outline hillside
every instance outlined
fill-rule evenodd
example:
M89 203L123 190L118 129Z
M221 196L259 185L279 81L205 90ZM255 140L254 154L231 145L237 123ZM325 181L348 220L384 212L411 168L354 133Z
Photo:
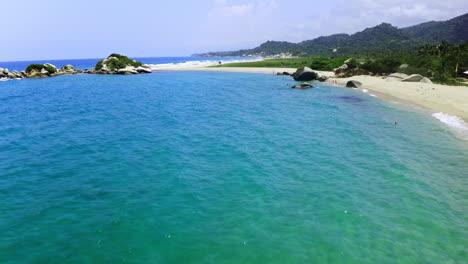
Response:
M426 43L434 44L443 41L453 44L460 44L468 41L468 14L467 14L445 21L438 21L440 22L432 21L405 28L402 28L402 30L410 35L414 38Z
M458 44L468 41L468 14L466 14L447 21L439 22L432 21L410 27L399 29L387 23L383 23L377 26L369 28L351 35L345 34L336 34L328 36L324 36L298 43L294 43L282 41L268 41L255 48L229 52L213 52L202 54L198 54L195 56L270 56L285 53L294 55L323 56L328 56L335 55L339 56L348 55L373 55L382 54L382 51L388 52L409 50L417 48L425 44L433 44L444 40L449 43Z

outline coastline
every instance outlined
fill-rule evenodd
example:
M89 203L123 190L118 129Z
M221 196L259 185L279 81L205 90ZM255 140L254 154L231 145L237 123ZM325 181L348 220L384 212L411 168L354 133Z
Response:
M363 84L361 89L366 89L375 94L382 99L392 101L397 101L404 104L418 107L429 110L434 113L443 113L459 117L468 123L468 87L436 84L404 82L387 82L383 77L367 76L355 76L348 78L334 78L334 73L330 71L316 71L319 75L323 75L329 77L327 83L344 87L348 81L353 80L359 81ZM261 68L239 67L220 67L192 66L190 67L163 67L153 68L153 71L199 71L222 72L233 72L254 73L275 74L279 72L296 72L295 68Z

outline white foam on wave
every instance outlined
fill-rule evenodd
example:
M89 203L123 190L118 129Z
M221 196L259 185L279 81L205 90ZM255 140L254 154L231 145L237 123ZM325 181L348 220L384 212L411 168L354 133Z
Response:
M432 116L449 127L449 128L455 132L465 140L468 140L468 123L467 123L461 118L457 116L451 115L445 113L439 112L440 113L436 113L432 114Z
M367 93L368 93L368 90L366 89L362 89L362 92Z
M8 81L10 79L6 78L0 78L0 81Z
M368 94L373 97L378 97L374 94Z
M232 59L228 60L204 60L190 61L175 63L153 64L149 64L153 68L175 68L194 67L203 67L217 65L218 65L220 61L222 64L227 63L245 62L252 61L258 61L258 59Z

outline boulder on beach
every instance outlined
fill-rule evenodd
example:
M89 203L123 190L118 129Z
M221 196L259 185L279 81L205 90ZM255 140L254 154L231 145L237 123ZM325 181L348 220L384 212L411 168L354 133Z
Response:
M292 75L295 81L310 81L315 80L318 78L318 74L308 67L302 67L304 68L300 68L293 74Z
M402 82L420 82L424 77L421 75L417 74L413 74L409 76L403 79L402 78Z
M432 84L432 81L426 77L424 77L418 82Z
M319 77L318 80L318 81L323 82L327 81L328 79L328 77L323 75Z
M390 77L391 77L403 79L408 77L409 75L402 73L393 73L387 76Z
M309 83L304 83L296 85L295 85L290 88L297 89L301 89L312 88L313 86Z
M386 79L386 82L401 82L403 79L408 77L408 75L403 73L394 73L389 75L388 75Z
M351 80L347 82L346 87L351 88L360 88L362 85L362 83L358 81L352 80Z

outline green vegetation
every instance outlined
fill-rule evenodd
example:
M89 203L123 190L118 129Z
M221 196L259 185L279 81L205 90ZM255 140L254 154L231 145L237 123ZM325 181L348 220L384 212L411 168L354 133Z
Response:
M117 69L121 69L126 67L129 65L136 67L142 66L142 63L131 59L126 56L114 53L107 57L107 61L106 64L108 69L112 70ZM96 65L94 70L98 70L102 69L104 62L104 60L100 60Z
M468 70L468 42L460 45L452 45L442 41L439 45L426 45L417 50L389 53L378 56L356 56L346 62L350 69L359 68L375 74L383 75L398 72L409 74L420 74L438 83L453 84L460 84L456 78L463 76L463 71ZM282 68L298 68L307 66L315 70L324 71L330 71L342 65L348 57L334 58L316 58L308 57L306 58L270 59L255 62L237 63L226 64L213 67L259 67ZM408 64L408 67L400 70L399 67L404 64Z
M326 36L304 41L299 43L294 43L282 41L268 41L255 48L229 52L212 52L205 54L199 54L196 56L244 56L248 55L263 56L269 56L284 53L309 57L329 57L380 56L384 53L392 53L406 51L416 50L425 44L436 44L442 41L446 41L452 44L460 44L468 41L468 14L466 14L447 21L439 22L429 22L402 29L399 29L389 24L385 23L376 26L351 35L345 34L337 34Z
M432 21L409 27L401 29L410 35L414 38L426 43L431 44L436 44L445 41L452 44L461 44L468 41L468 14L467 14L445 21L435 22L437 21Z
M37 64L31 64L26 68L26 72L29 73L34 70L39 71L39 72L43 69L44 69L50 74L56 73L57 71L57 69L49 65Z
M261 61L240 63L232 63L216 66L213 67L262 67L291 68L300 68L306 66L316 70L330 71L342 65L346 58L289 58L287 59L269 59Z

